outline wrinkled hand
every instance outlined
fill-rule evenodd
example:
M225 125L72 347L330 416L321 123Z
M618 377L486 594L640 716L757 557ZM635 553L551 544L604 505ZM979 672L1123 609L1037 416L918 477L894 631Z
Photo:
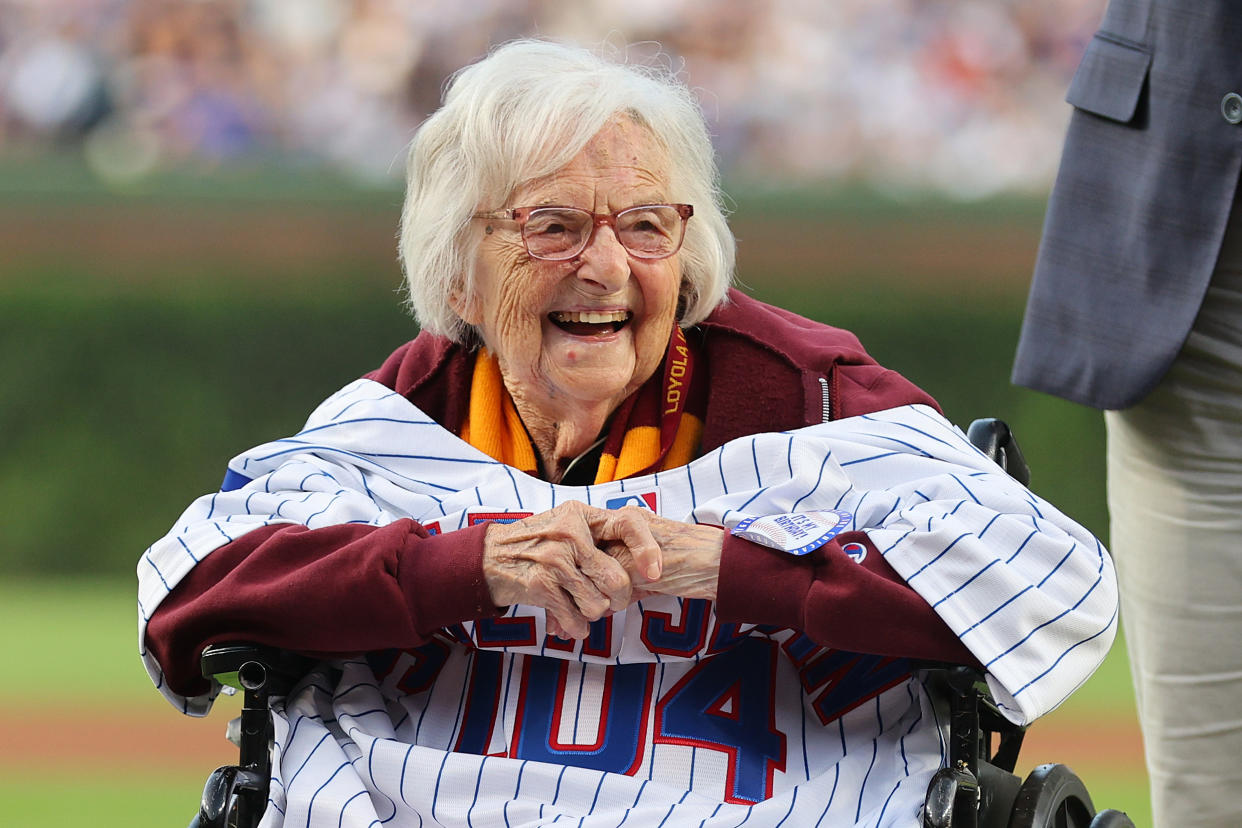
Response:
M649 527L646 510L630 507L619 510L604 510L571 500L548 511L509 524L493 523L488 526L484 543L483 572L493 601L498 607L517 603L542 607L547 611L547 633L561 637L586 638L590 622L629 606L634 585L646 585L662 576L661 548ZM624 551L625 565L602 550L606 547Z
M724 530L713 526L686 523L661 517L651 511L638 510L660 551L662 572L658 579L650 579L647 583L634 579L636 587L631 596L632 602L654 594L666 594L689 598L704 598L713 601L716 597L724 534ZM604 548L633 576L637 571L638 564L627 547L613 543Z

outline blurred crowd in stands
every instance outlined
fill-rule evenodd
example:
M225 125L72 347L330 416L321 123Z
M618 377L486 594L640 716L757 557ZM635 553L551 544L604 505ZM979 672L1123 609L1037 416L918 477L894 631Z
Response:
M504 40L530 34L650 54L658 41L663 55L700 93L727 176L774 184L863 180L891 189L931 189L965 197L1046 188L1054 171L1068 109L1063 93L1104 7L1102 0L520 0L0 0L0 159L22 159L54 151L80 153L101 178L122 182L170 168L212 169L224 164L330 164L364 183L383 185L401 180L403 147L422 118L436 107L448 74Z

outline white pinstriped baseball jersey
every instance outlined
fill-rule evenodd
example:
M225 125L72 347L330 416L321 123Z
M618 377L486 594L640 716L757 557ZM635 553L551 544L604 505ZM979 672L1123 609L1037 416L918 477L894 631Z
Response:
M318 670L276 711L275 779L264 825L509 825L914 825L930 776L943 760L943 715L902 661L827 650L794 630L720 623L708 602L658 596L596 623L582 643L545 638L543 611L518 605L504 617L457 625L417 650L380 654ZM1090 534L1004 474L929 407L910 406L783 433L740 438L677 470L591 487L563 487L536 480L487 458L434 423L405 399L375 382L360 379L324 402L297 436L263 445L232 460L224 491L198 499L139 563L140 630L161 599L204 555L255 527L281 521L314 527L349 522L381 525L406 516L444 533L481 520L514 519L572 498L608 508L637 502L667 517L734 528L756 517L790 515L774 523L796 534L802 517L835 512L843 530L864 530L895 570L925 599L988 670L988 682L1007 716L1025 723L1055 707L1099 665L1115 634L1117 601L1111 560ZM147 669L166 695L188 713L206 713L211 698L183 699L170 692L144 646Z

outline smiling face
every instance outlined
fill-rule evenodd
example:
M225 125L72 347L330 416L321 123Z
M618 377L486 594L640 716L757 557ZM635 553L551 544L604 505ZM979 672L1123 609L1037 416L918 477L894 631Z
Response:
M454 309L480 332L486 345L497 357L507 386L529 428L528 412L559 422L576 410L610 411L651 376L662 361L675 318L681 277L679 255L651 262L630 256L607 225L597 228L589 244L576 259L560 262L532 259L525 250L517 224L509 220L475 220L480 235L473 296L455 298ZM573 160L557 172L519 187L508 202L510 207L567 206L604 214L639 205L670 201L668 156L646 129L620 117L606 125Z

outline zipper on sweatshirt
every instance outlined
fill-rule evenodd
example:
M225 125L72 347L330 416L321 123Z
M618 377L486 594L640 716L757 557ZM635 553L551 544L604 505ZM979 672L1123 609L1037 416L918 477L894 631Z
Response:
M822 397L822 423L830 422L832 418L831 397L830 386L828 378L820 376L818 380L821 387Z

